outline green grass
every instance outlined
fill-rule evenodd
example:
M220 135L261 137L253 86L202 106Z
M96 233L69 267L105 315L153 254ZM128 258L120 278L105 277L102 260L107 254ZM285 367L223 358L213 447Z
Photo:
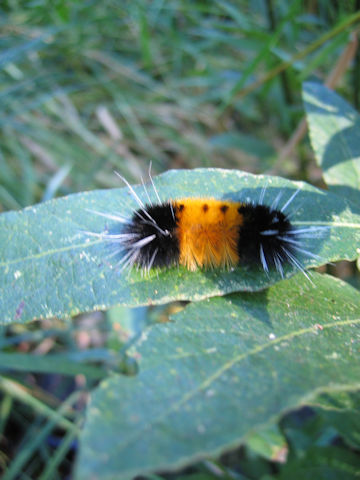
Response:
M2 111L0 144L2 156L0 204L4 210L18 208L41 200L47 187L62 167L64 174L51 194L64 194L89 188L115 186L117 182L112 172L117 168L130 179L138 180L151 159L157 172L174 167L217 166L239 167L254 172L268 170L276 159L271 147L277 149L292 132L302 114L300 93L301 81L316 74L321 78L328 72L348 41L352 18L351 3L336 7L320 1L317 11L305 10L301 1L276 2L275 23L272 27L264 2L229 2L147 1L129 2L51 2L5 2L1 18L1 71L0 80ZM256 138L267 154L263 155L251 144L244 142L243 149L224 142L220 149L211 140L224 133L236 135L249 135ZM298 174L289 160L288 165L280 166L277 173ZM243 96L241 91L257 86L250 94ZM276 72L280 65L285 69L282 76ZM351 96L351 84L348 76L347 92ZM275 72L265 81L261 80L268 72Z

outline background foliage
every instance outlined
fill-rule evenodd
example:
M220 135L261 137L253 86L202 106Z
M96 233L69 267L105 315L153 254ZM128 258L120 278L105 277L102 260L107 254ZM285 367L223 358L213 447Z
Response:
M331 189L321 205L332 228L321 252L324 260L355 259L358 246L359 146L356 134L359 102L359 57L356 46L359 12L358 1L171 1L152 0L87 2L7 0L0 5L0 95L2 110L0 125L0 211L15 210L59 196L100 188L119 187L114 168L135 183L146 173L151 160L156 174L171 168L224 167L252 172L280 175ZM208 299L186 306L179 303L130 309L124 305L70 319L70 315L87 309L77 303L66 309L52 310L51 294L32 296L29 316L21 302L14 306L16 286L1 275L1 323L15 322L0 331L0 413L0 465L4 479L61 478L74 475L75 458L78 478L124 478L144 472L153 480L173 476L180 480L296 478L304 470L308 478L355 478L359 471L358 290L335 278L340 277L358 287L356 265L346 262L327 268L333 276L314 274L315 289L298 275L259 293L240 293ZM70 219L83 220L77 202L89 197L106 205L108 192L92 192L1 216L1 267L5 273L15 255L29 247L26 218L39 209L32 246L42 252L51 228L61 244L73 226L64 220L65 206L73 208ZM30 292L41 292L57 282L57 276L35 263L24 267L25 279L12 271ZM239 290L238 282L219 290L216 279L207 279L206 296ZM306 186L300 219L318 217ZM307 140L300 142L305 105L314 155ZM214 174L213 183L200 180L204 189L228 189ZM189 173L174 172L172 183L181 190ZM50 258L56 272L70 257ZM317 82L336 86L344 101ZM56 312L62 316L21 325L31 318L50 317ZM294 184L279 180L279 188L294 188ZM152 473L177 467L177 473ZM101 226L98 218L93 220L95 230ZM137 298L131 305L145 304ZM161 289L162 278L154 280Z

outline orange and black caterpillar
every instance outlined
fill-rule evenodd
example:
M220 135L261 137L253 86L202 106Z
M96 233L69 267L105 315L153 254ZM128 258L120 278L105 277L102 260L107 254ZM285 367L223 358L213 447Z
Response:
M266 273L271 269L276 269L283 278L285 265L289 264L300 270L307 276L299 258L299 254L314 258L320 258L303 248L302 238L315 238L322 227L295 228L285 212L299 191L295 191L281 208L277 207L280 196L269 206L262 203L265 195L265 187L261 192L259 203L247 203L209 198L184 198L162 202L150 177L158 202L153 204L144 185L149 202L145 204L122 176L139 206L130 218L98 212L94 212L117 222L110 229L103 233L85 232L109 241L112 248L111 257L118 257L116 265L122 269L133 266L148 271L152 268L166 268L181 265L192 271L201 268L233 268L240 264L260 265Z
M135 211L129 223L125 224L122 232L126 235L121 242L123 249L124 258L128 257L129 264L134 264L146 269L154 267L169 267L180 264L193 271L199 268L230 268L242 263L262 264L265 271L274 266L280 270L283 263L293 258L296 239L290 222L284 214L265 205L256 205L217 200L210 198L185 198L152 206L147 205L144 209Z

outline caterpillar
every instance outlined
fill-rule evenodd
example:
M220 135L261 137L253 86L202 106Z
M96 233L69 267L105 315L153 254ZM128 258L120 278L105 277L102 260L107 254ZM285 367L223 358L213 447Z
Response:
M299 254L318 259L319 257L303 247L303 238L314 238L322 227L294 228L286 211L300 190L295 191L287 200L282 207L278 207L281 193L270 206L264 203L266 187L262 189L258 203L193 197L162 201L161 200L149 171L149 177L157 199L156 203L152 202L143 180L142 182L148 202L144 203L132 187L122 176L115 172L127 186L139 206L129 218L91 210L91 212L114 221L114 226L102 233L88 232L84 233L102 238L110 243L112 249L111 256L118 257L116 264L121 270L134 267L147 272L154 268L169 268L180 265L185 267L189 270L222 268L230 269L242 264L258 265L268 274L271 269L275 269L283 279L285 266L290 265L301 271L305 276L309 278L299 258Z

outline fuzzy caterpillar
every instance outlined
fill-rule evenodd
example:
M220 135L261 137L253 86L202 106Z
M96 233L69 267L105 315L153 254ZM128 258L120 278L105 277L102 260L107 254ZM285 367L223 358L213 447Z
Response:
M122 269L136 267L148 272L151 268L168 268L181 265L192 271L199 269L226 268L233 268L240 264L260 265L266 273L275 268L283 278L285 265L290 264L308 276L299 259L299 254L314 258L320 257L303 248L302 238L315 238L324 227L295 228L290 221L290 216L285 212L299 191L295 192L282 207L278 209L279 195L271 206L263 204L265 188L261 192L259 204L209 198L184 198L162 202L150 175L150 179L158 201L153 205L143 182L144 189L148 200L146 204L142 201L131 186L124 178L117 174L125 183L139 205L130 218L99 212L92 212L117 222L116 227L103 233L85 232L87 234L99 237L110 242L113 248L112 256L118 256L117 266Z

